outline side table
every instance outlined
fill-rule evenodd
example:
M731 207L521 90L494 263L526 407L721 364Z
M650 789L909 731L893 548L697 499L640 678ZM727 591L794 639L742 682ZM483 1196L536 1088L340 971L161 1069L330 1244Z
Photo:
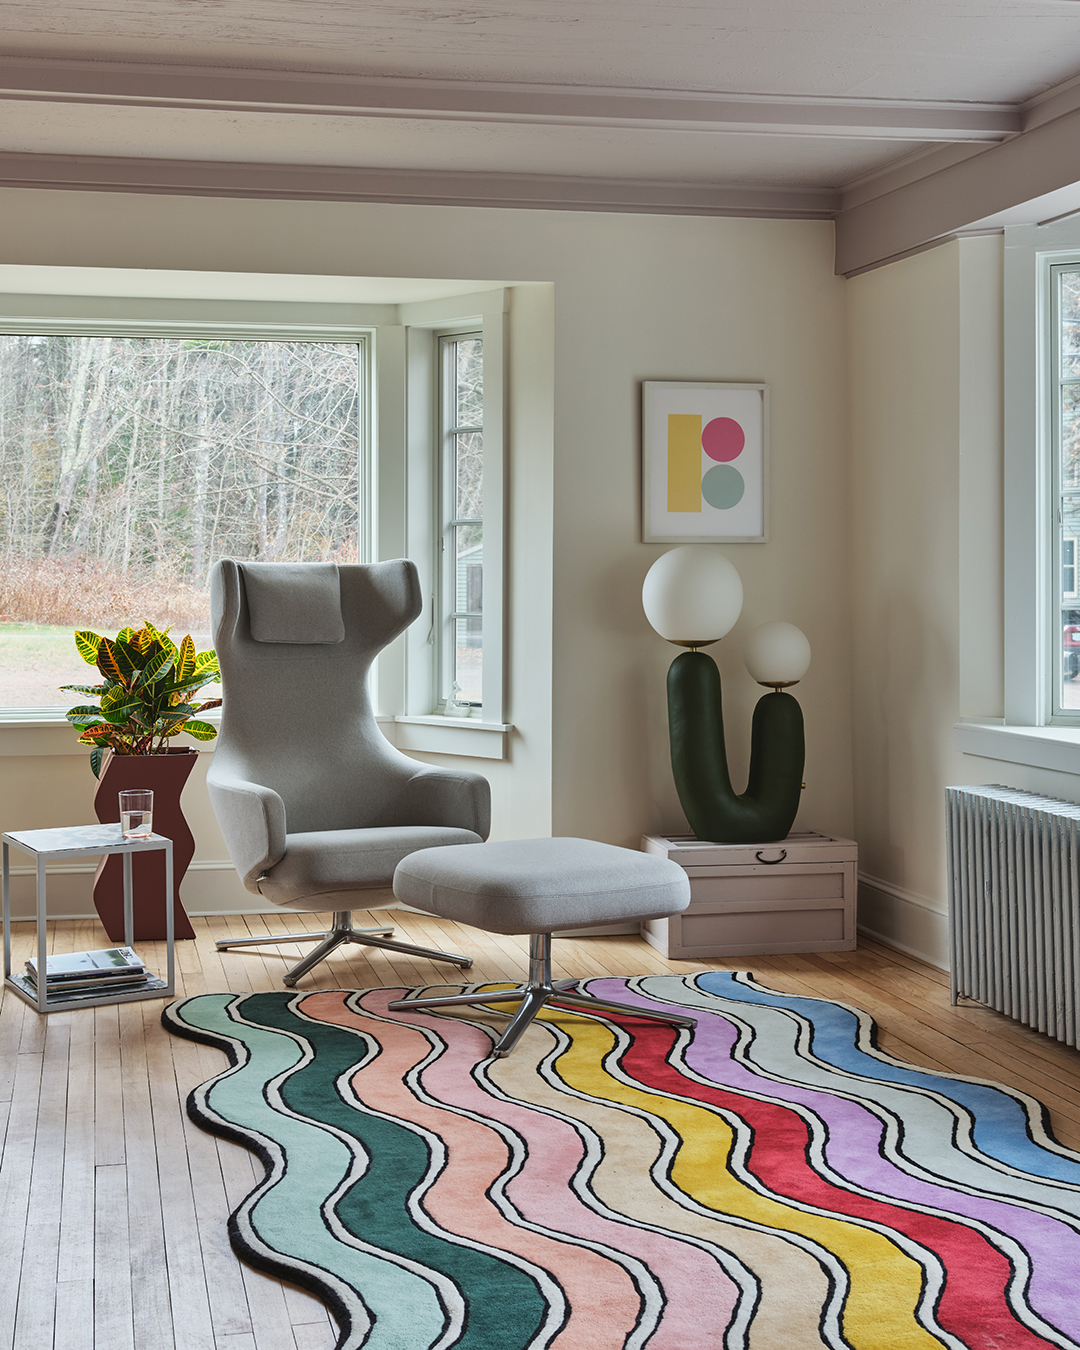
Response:
M687 959L735 958L752 955L853 950L856 946L857 844L851 840L802 831L775 843L739 845L710 843L689 835L643 837L642 850L676 861L689 874L692 902L682 914L642 923L642 937L666 956Z
M84 1007L173 996L175 982L173 905L169 903L173 890L173 841L155 834L142 839L124 839L118 823L113 824L2 832L2 875L5 985L42 1014ZM36 859L36 920L38 973L47 972L46 885L46 860L90 855L123 854L125 945L132 946L133 934L132 854L153 850L165 850L167 979L157 987L128 993L116 992L48 1000L46 980L39 977L36 990L28 979L11 971L11 934L9 846L13 846Z

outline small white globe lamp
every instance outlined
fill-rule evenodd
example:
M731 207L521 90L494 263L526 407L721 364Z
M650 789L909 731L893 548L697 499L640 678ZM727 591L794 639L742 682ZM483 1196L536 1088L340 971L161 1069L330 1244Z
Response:
M743 601L743 587L737 570L722 554L709 546L687 545L674 548L657 559L648 572L643 585L642 600L647 619L660 636L675 644L695 649L713 643L727 634L739 618Z
M789 622L775 621L763 625L752 632L745 645L744 660L749 673L755 681L776 691L799 682L806 672L811 661L811 647L806 637L799 628Z

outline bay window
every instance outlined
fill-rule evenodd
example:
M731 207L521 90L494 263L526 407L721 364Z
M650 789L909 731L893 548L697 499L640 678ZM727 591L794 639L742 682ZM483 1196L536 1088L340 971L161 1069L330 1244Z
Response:
M89 678L71 637L77 627L108 631L146 619L209 643L208 573L217 557L274 561L332 560L344 563L410 555L421 571L426 611L401 642L380 659L375 694L385 732L405 748L503 756L501 611L503 398L502 355L505 292L473 296L391 304L207 303L205 321L196 302L0 296L0 721L54 721L70 703L57 687ZM501 733L447 739L429 728L466 722L468 731Z

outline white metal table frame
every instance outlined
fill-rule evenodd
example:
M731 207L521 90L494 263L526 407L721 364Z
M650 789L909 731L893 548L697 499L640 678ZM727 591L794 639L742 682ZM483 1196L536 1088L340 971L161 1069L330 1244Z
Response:
M117 824L5 832L0 835L2 842L2 879L4 947L4 985L42 1014L78 1008L173 996L175 984L173 870L173 841L155 833L143 839L124 839ZM9 845L36 859L36 917L38 973L47 971L46 863L50 859L117 854L123 854L125 946L133 945L133 883L132 854L159 850L165 850L165 877L167 974L165 987L126 993L111 992L49 1001L46 980L38 978L36 1000L12 978Z

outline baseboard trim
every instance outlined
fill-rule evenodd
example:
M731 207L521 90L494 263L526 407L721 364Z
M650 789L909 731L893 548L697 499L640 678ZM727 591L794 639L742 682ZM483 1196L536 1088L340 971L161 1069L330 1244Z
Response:
M893 883L866 873L859 872L859 931L869 936L945 971L949 970L948 943L948 916L931 898L908 890Z
M49 862L47 866L47 875L94 875L98 863L84 863L56 864ZM188 866L188 873L199 872L226 872L233 871L233 864L228 860L195 860ZM19 866L13 865L9 869L11 877L24 876L36 877L36 868L32 865Z
M878 931L866 925L858 924L857 929L859 934L880 942L884 945L898 950L945 972L949 972L948 962L932 959L926 952L906 943L894 935Z

